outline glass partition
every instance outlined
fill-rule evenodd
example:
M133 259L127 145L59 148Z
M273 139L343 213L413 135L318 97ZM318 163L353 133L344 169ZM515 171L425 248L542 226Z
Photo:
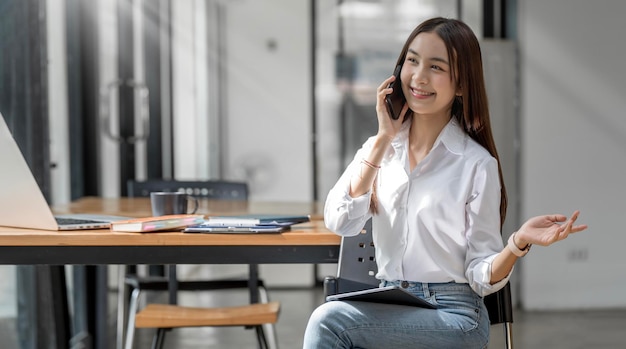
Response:
M439 16L458 18L459 8L456 0L435 1L431 0L388 0L374 1L352 0L316 0L316 83L315 92L317 136L317 196L319 200L324 200L327 193L361 144L370 136L375 134L377 127L375 108L375 88L385 79L393 73L394 66L404 41L417 24L430 17Z

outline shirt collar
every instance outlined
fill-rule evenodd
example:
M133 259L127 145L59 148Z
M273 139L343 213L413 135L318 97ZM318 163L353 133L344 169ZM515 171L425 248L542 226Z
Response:
M451 117L450 121L445 126L437 138L433 146L433 149L441 143L451 152L458 155L462 154L465 148L466 134L459 124L455 117ZM403 123L398 137L395 137L391 144L393 149L395 150L403 147L405 143L408 139L411 122Z
M458 155L462 155L465 148L466 139L467 135L461 127L455 117L452 117L448 123L441 132L432 148L435 148L440 142L451 152Z
M455 117L451 117L450 120L443 129L433 144L433 149L442 144L447 148L449 152L459 155L463 154L467 135L463 130ZM391 156L399 150L403 148L409 138L409 131L411 127L411 121L403 123L398 133L398 137L395 137L391 144L393 151L390 155Z

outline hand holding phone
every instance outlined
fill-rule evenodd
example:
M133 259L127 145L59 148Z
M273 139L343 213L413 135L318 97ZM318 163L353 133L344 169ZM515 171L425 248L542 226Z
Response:
M406 101L402 90L400 76L402 65L398 65L395 69L393 75L395 76L395 80L389 84L388 88L393 88L393 92L385 96L385 102L390 116L393 120L397 120L400 116L403 107Z

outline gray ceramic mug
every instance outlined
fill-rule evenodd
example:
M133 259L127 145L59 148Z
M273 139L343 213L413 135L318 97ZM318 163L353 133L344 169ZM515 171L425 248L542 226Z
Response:
M192 214L196 212L198 208L198 199L192 196L182 192L151 192L150 197L153 216L173 215L184 214Z

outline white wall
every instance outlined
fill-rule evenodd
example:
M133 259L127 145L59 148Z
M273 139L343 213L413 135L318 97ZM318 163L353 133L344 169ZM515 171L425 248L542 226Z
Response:
M578 208L582 212L579 221L590 225L589 230L548 248L535 246L520 266L523 306L528 309L611 307L626 307L626 269L622 251L626 243L623 220L626 207L626 97L626 71L624 67L626 24L626 2L619 0L588 1L582 0L529 0L518 2L521 70L522 174L522 219L544 213L570 213Z
M225 155L227 172L226 177L246 180L250 185L251 200L274 201L311 201L313 192L312 167L311 61L308 1L276 0L242 0L226 3L225 31L226 59L225 63L227 113L223 116L227 132Z
M108 113L98 116L110 118L108 125L113 129L119 128L119 111L117 90L118 72L118 19L116 2L111 0L98 0L93 7L97 9L93 16L97 18L98 32L98 41L97 45L98 55L98 86L100 102L108 95ZM99 140L98 146L101 174L99 188L102 197L118 197L120 193L120 146L118 142L109 137L105 136L104 131L101 127L98 134Z
M210 121L212 117L208 113L209 104L208 75L208 54L207 49L208 39L207 22L206 17L208 4L201 0L175 1L171 2L172 10L172 55L173 131L174 172L177 180L193 180L209 178L211 171L209 167L210 161L209 156L213 154L208 151L209 147Z
M50 162L55 165L50 169L51 191L51 204L70 202L70 185L69 176L70 172L68 130L68 103L66 54L65 13L62 6L54 6L53 0L47 0L46 5L47 16L46 29L48 68L48 95L50 147ZM57 0L56 4L65 3Z
M0 319L11 318L15 318L17 314L16 279L16 266L6 265L2 265L0 268L0 278L5 281L9 280L9 282L4 282L0 284Z

